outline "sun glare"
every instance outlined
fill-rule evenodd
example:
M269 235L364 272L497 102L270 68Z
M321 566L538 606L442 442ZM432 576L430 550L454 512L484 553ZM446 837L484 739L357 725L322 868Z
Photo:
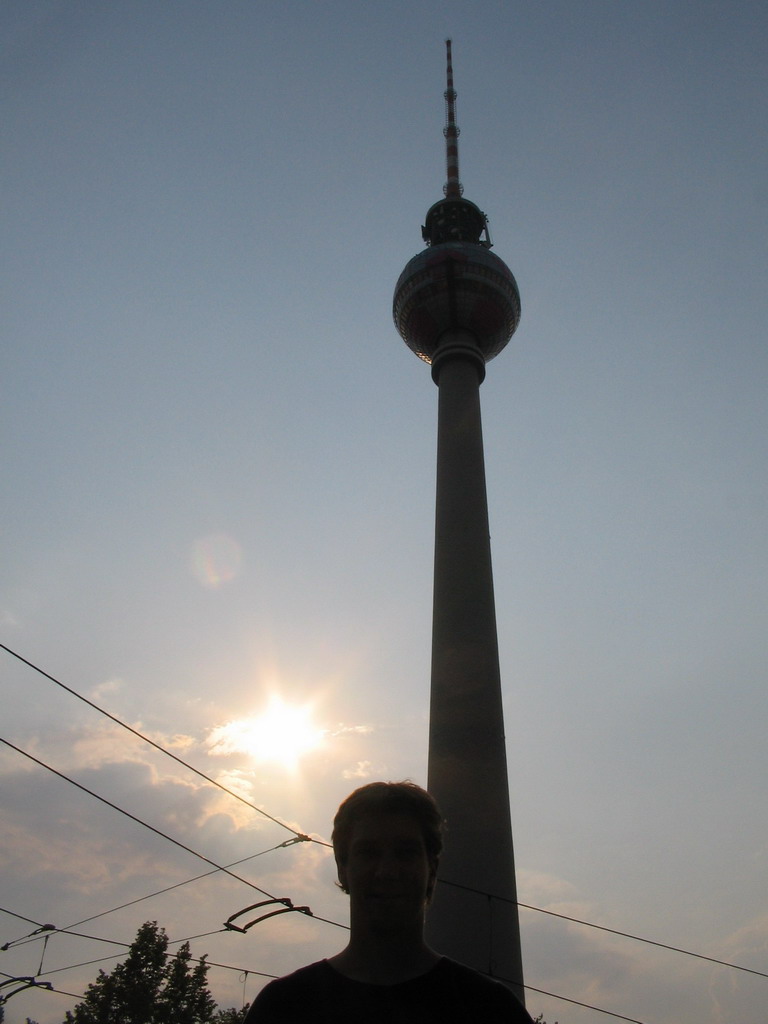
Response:
M290 705L275 696L265 711L260 716L233 721L215 730L210 739L213 754L244 753L258 761L277 764L287 769L294 769L301 757L317 748L324 738L324 732L312 722L311 707Z

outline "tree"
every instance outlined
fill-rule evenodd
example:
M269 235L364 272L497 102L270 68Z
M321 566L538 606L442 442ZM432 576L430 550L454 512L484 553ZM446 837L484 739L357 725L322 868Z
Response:
M233 1007L231 1008L218 1010L213 1020L214 1024L243 1024L250 1005L249 1003L239 1010Z
M184 943L174 958L167 957L168 936L155 922L146 922L139 929L125 961L117 965L111 973L100 971L97 980L88 986L85 997L65 1019L66 1024L208 1024L213 1020L215 1005L207 986L207 964L204 958L192 967L189 943Z
M205 955L190 969L191 956L189 942L185 942L169 965L165 985L158 998L156 1013L154 1019L157 1024L198 1024L212 1020L216 1005L208 989L206 979L208 967Z

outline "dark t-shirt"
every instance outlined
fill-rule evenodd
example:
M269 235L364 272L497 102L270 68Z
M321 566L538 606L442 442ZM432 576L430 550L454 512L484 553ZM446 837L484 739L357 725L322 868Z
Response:
M343 976L324 960L268 984L257 997L246 1018L246 1024L292 1024L307 1021L317 1024L476 1024L531 1024L531 1018L511 991L503 985L447 958L442 959L425 974L405 982L389 986L357 982Z

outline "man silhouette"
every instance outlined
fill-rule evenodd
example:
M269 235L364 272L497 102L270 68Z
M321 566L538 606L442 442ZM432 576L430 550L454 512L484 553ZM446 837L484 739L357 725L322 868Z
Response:
M511 991L502 984L434 952L424 941L424 918L435 884L442 843L442 815L430 794L414 784L376 782L357 789L341 805L334 820L333 843L340 887L350 895L350 940L340 953L268 984L251 1005L245 1024L288 1024L309 1019L315 1024L489 1024L531 1024L530 1016Z

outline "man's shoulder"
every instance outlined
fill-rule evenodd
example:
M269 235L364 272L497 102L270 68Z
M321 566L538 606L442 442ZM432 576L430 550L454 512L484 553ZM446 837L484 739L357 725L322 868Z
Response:
M500 982L443 956L432 969L425 974L393 986L374 986L351 981L336 971L324 960L313 963L266 985L253 1003L245 1024L292 1024L304 1019L311 1008L316 1020L342 1022L372 1020L390 1021L413 1020L450 1022L476 1019L479 1012L486 1024L530 1024L531 1019L510 989Z
M504 987L499 981L491 977L450 958L442 956L436 966L435 971L442 981L450 980L452 983L471 986L488 987L495 989Z
M332 972L328 965L327 960L321 960L302 967L289 974L271 981L262 991L281 992L294 989L302 989L314 986L332 977Z
M302 967L291 973L277 979L269 984L297 983L300 984L312 983L318 977L326 976L330 970L327 960L324 959Z
M295 1002L296 1006L305 1006L304 999L330 978L330 970L325 959L303 967L290 974L270 981L256 997L246 1018L246 1023L258 1019L267 1019L267 1015L273 1007L282 1012Z
M447 957L442 957L435 970L435 979L446 992L453 992L462 1002L467 1000L478 1006L487 1006L491 1005L499 1011L511 1014L507 1020L525 1022L531 1019L526 1010L511 990L502 982Z

